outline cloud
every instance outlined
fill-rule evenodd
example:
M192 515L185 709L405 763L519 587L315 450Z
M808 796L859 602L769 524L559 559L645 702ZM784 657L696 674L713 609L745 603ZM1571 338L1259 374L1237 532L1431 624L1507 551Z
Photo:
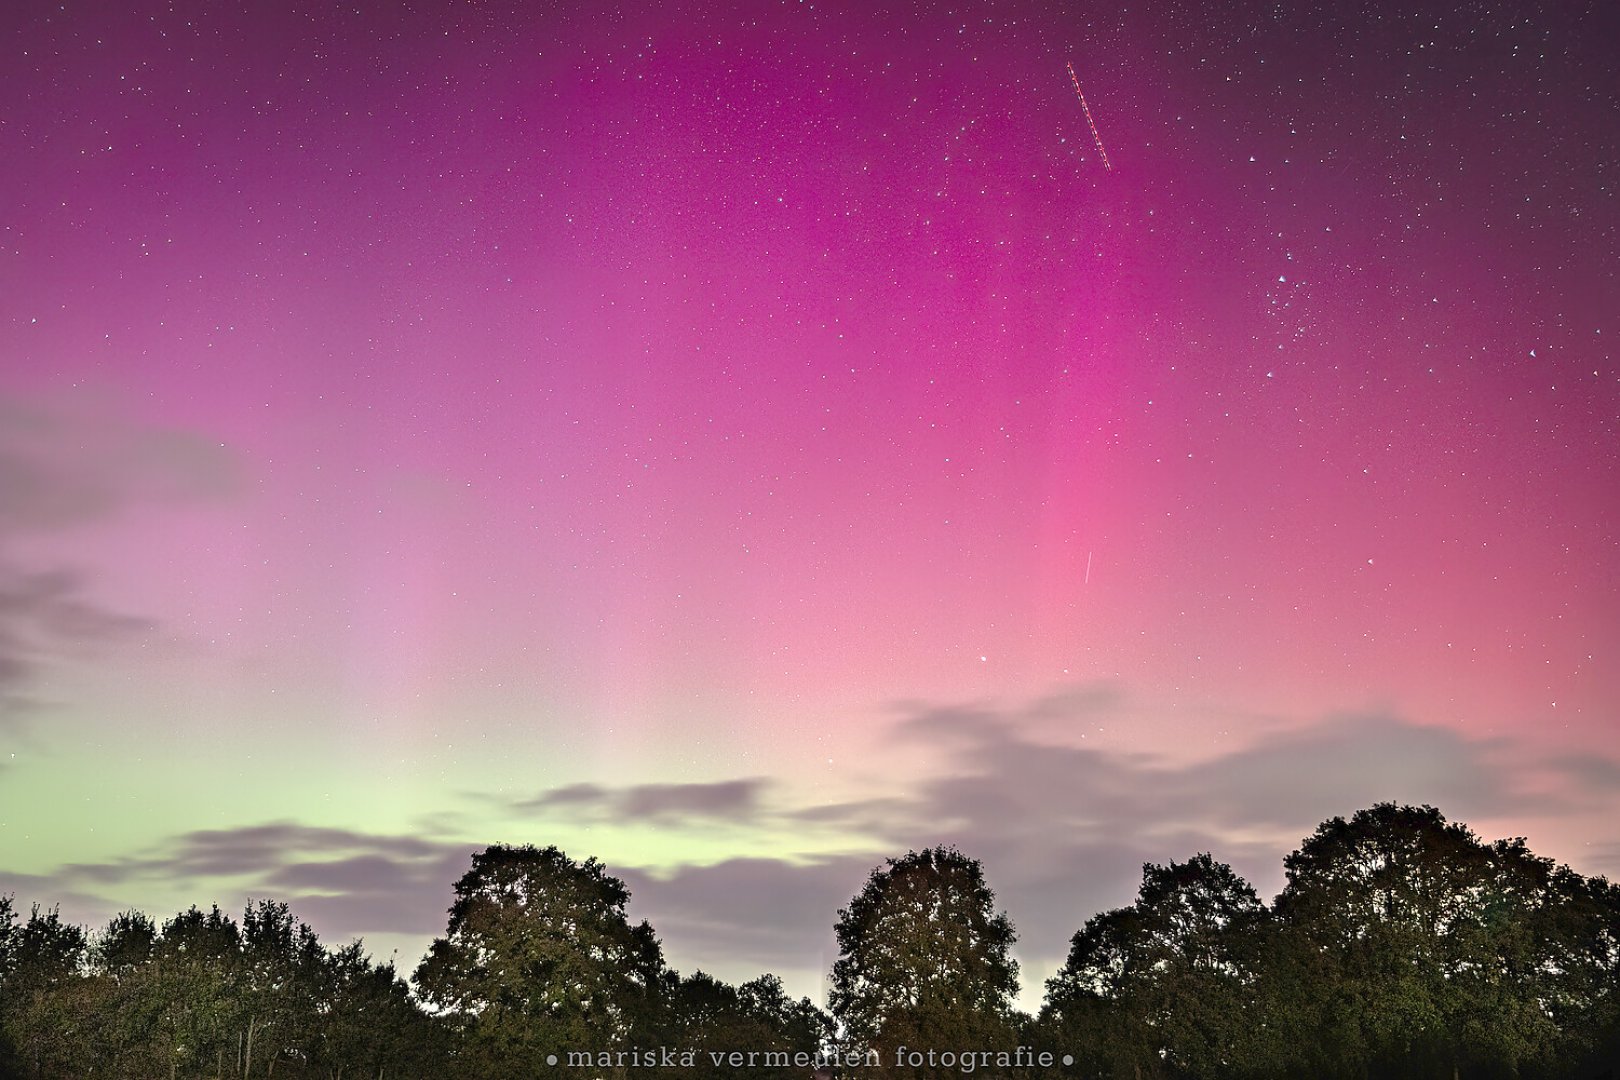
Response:
M785 811L784 816L790 821L811 825L839 826L852 831L879 835L886 831L896 819L908 814L913 804L911 798L894 796L814 805Z
M1282 858L1323 820L1386 800L1437 805L1455 820L1473 822L1571 813L1620 799L1620 765L1604 758L1533 758L1517 743L1412 723L1388 714L1337 715L1296 730L1262 738L1201 761L1180 762L1063 741L1075 715L1098 717L1128 705L1116 688L1103 693L1055 695L1023 709L913 703L894 721L897 750L927 751L943 768L908 788L886 787L866 798L796 804L761 777L708 783L615 786L583 783L552 789L506 809L643 828L673 838L726 822L782 839L782 855L659 868L616 861L610 851L571 850L572 857L601 856L632 891L631 914L654 924L673 965L741 979L768 969L796 978L794 993L812 992L836 954L831 931L837 915L887 857L945 842L983 860L989 881L1018 928L1026 983L1035 994L1066 953L1068 940L1091 916L1134 899L1144 862L1164 863L1209 850L1269 895L1282 885ZM410 935L422 944L443 931L454 884L478 847L455 830L435 836L367 833L281 821L246 828L189 831L147 852L98 864L73 864L27 882L35 896L137 894L154 881L182 881L286 900L324 936ZM1592 851L1595 871L1620 863L1618 848ZM836 850L810 852L808 837L841 844Z
M1205 850L1230 863L1266 893L1281 887L1281 858L1322 821L1383 801L1436 805L1457 821L1561 814L1577 808L1576 794L1615 800L1620 788L1609 779L1614 763L1546 761L1542 783L1526 770L1524 749L1505 739L1480 738L1383 714L1340 714L1299 730L1260 738L1203 761L1175 763L1144 755L1082 747L1034 736L1026 711L941 706L915 709L898 725L903 737L949 748L954 767L919 787L909 807L889 818L888 843L913 846L944 840L983 857L991 881L1003 892L1030 954L1052 957L1091 913L1128 902L1135 894L1141 863L1180 860Z
M1061 961L1071 936L1090 916L1134 899L1144 863L1183 860L1203 850L1232 865L1267 895L1282 886L1282 857L1324 820L1386 800L1437 805L1454 819L1464 821L1566 812L1577 792L1614 799L1613 763L1555 759L1546 763L1554 782L1537 787L1524 782L1524 750L1505 739L1483 739L1382 714L1343 714L1191 764L1066 743L1043 734L1125 707L1124 695L1112 688L1052 696L1026 708L909 704L894 726L896 741L946 754L942 773L910 789L856 800L759 810L756 826L787 829L828 828L868 838L861 850L819 859L740 860L682 868L672 875L631 874L640 905L667 936L672 957L730 955L740 964L784 964L825 949L831 921L884 857L944 842L984 860L988 878L1019 928L1027 979L1038 983Z
M1549 764L1559 778L1568 785L1572 794L1589 796L1620 793L1620 761L1588 755L1564 755L1552 758Z
M709 783L642 784L613 789L586 783L556 788L512 805L520 811L560 811L608 822L642 824L652 822L668 825L699 819L753 821L762 811L761 797L770 784L762 777Z
M107 520L133 505L206 500L228 495L241 485L237 458L219 444L193 432L138 424L107 403L73 399L25 401L0 397L0 536L81 526Z
M1183 776L1176 796L1233 826L1297 827L1382 801L1434 804L1462 819L1545 812L1562 808L1562 799L1526 790L1516 776L1512 743L1503 739L1472 739L1452 729L1418 725L1385 715L1344 715L1306 730L1283 734L1229 754Z
M423 943L443 929L455 882L466 872L477 845L459 841L432 840L416 835L380 834L275 822L245 828L200 830L178 835L146 852L101 863L66 864L50 875L0 877L0 886L12 886L20 893L71 901L75 911L116 910L148 890L153 882L184 882L197 887L196 903L220 902L228 908L251 897L273 897L287 902L328 941L383 935L413 935ZM116 903L101 901L98 909L87 897L115 895ZM167 913L151 912L161 920Z
M64 887L60 879L54 875L36 875L0 870L0 897L14 897L13 911L25 919L36 902L44 911L57 906L66 920L82 924L96 925L112 915L116 908L94 893Z
M1620 841L1590 845L1589 853L1593 871L1606 876L1610 881L1620 881Z
M802 861L766 858L731 859L713 865L683 867L669 875L653 875L637 869L615 870L632 891L635 916L648 919L659 933L675 967L698 967L737 979L756 972L829 967L836 953L832 930L837 911L860 889L875 863L871 855L862 854L818 858Z
M15 553L17 541L38 534L97 525L136 505L218 498L238 488L240 472L233 454L194 433L139 425L100 403L30 401L0 397L0 735L21 734L25 715L34 707L26 690L38 672L55 659L98 648L151 628L149 621L109 609L92 600L86 576L74 569L25 567Z
M186 878L250 877L269 881L285 869L289 858L310 855L350 855L361 852L408 862L428 861L442 854L444 847L419 837L363 833L344 829L315 827L289 822L274 822L256 826L231 829L198 830L179 835L147 853L95 864L66 864L59 873L67 880L119 884L145 877Z
M612 792L608 788L592 783L579 783L552 789L530 799L519 801L514 805L520 809L534 809L577 808L596 809L608 805L612 800Z
M330 860L292 863L264 876L260 881L277 896L282 896L307 919L330 934L350 938L384 934L430 936L443 934L456 883L467 871L476 846L462 843L437 844L429 853L409 858L379 850Z
M64 570L26 572L0 560L0 734L20 732L25 715L38 706L27 696L27 687L37 671L55 657L70 655L136 634L150 627L148 621L102 608L86 597L82 575Z

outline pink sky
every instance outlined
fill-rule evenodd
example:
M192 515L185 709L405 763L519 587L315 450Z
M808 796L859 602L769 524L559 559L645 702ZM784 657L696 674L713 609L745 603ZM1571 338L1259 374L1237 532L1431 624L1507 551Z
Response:
M1115 830L1135 839L1047 876L1096 872L1075 895L1073 926L1128 887L1141 858L1186 858L1183 841L1272 870L1323 807L1288 800L1303 768L1351 812L1379 797L1426 801L1594 872L1620 869L1607 819L1620 796L1615 326L1613 115L1592 33L1577 14L1461 21L1443 8L1376 25L1304 14L1176 23L1150 15L1002 3L892 17L852 6L674 4L600 21L564 9L231 15L200 4L117 15L27 8L0 28L0 155L0 307L0 556L9 573L69 566L84 609L138 615L147 630L55 638L19 654L11 688L48 704L6 720L0 836L25 834L0 886L89 912L262 886L178 867L158 886L70 869L184 847L191 832L293 824L374 838L423 833L450 852L499 839L569 844L639 874L768 854L860 865L942 836L987 837L987 802L941 818L948 778L1026 746L1111 754L1117 766L1273 777L1292 818L1226 817L1218 781L1180 773L1185 810ZM695 816L556 818L548 790L762 783ZM810 837L792 815L877 789L903 807ZM966 707L985 711L1003 755L900 724ZM1006 896L1058 927L1030 837ZM357 903L326 929L418 941L434 919L364 918ZM1074 62L1114 167L1104 171L1064 69ZM37 820L43 791L72 795L73 815Z

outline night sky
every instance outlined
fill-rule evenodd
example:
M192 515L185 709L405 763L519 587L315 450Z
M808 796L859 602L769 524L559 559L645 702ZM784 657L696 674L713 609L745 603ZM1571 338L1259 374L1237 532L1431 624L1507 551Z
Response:
M1017 926L1028 987L1050 975L1086 917L1132 899L1142 865L1210 851L1274 893L1283 856L1321 820L1387 799L1423 803L1595 875L1620 865L1620 243L1618 18L1606 3L646 3L112 4L20 2L0 11L0 891L83 920L275 896L337 944L356 936L413 968L473 850L494 842L554 844L624 876L675 965L741 979L768 969L818 996L837 912L883 857L946 841L979 858Z

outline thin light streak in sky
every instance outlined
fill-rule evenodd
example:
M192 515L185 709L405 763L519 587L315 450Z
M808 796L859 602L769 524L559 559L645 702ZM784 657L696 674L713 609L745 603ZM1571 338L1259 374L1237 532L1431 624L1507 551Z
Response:
M1111 172L1112 166L1108 154L1101 138L1071 62L1066 65L1087 121L1092 136L1100 154L1106 170Z

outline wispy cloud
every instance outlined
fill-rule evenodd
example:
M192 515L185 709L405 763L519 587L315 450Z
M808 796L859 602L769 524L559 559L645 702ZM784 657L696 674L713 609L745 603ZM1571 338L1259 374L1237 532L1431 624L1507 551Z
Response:
M586 783L558 787L512 804L520 811L553 811L620 823L674 825L698 819L754 821L763 810L762 796L771 784L761 777L717 782L644 784L615 788Z
M1382 714L1342 715L1191 763L1068 743L1054 737L1068 708L1091 718L1125 706L1120 692L1054 695L1031 707L908 705L892 728L901 746L943 757L944 765L931 779L864 799L794 803L782 787L760 777L709 783L630 785L574 784L503 805L525 819L640 826L672 841L726 822L780 839L782 855L659 868L615 861L612 851L571 851L575 857L602 856L633 890L633 912L654 922L674 963L720 971L813 970L830 961L831 929L838 912L885 856L946 842L984 860L989 879L1020 930L1027 977L1036 982L1061 960L1068 939L1091 915L1131 900L1143 865L1211 851L1265 890L1280 885L1282 856L1323 820L1384 800L1436 804L1455 820L1476 821L1557 814L1620 799L1620 766L1605 759L1548 756L1526 770L1524 748L1504 739L1479 738ZM454 883L482 842L476 837L367 833L281 821L246 828L190 831L140 854L96 864L73 864L10 886L40 896L105 893L131 898L153 881L231 882L234 889L286 898L328 936L440 934ZM802 845L811 835L846 837L840 850L815 852Z
M285 900L329 937L340 939L379 934L419 935L424 939L441 930L455 881L466 872L472 852L482 845L467 842L306 826L286 821L241 828L199 830L175 836L144 852L103 862L65 864L48 876L0 873L0 891L64 901L80 911L128 907L155 884L191 883L198 903L227 902L229 897L272 896ZM111 903L93 900L98 896L115 898Z
M334 828L313 827L292 822L276 822L235 829L199 830L182 834L150 851L102 863L76 863L64 865L61 872L67 879L119 884L144 877L170 878L271 877L286 866L288 859L317 855L348 855L358 852L410 862L433 858L444 851L441 846L416 836L372 834Z
M31 536L98 525L134 506L158 502L184 502L223 496L237 489L240 469L232 453L194 433L139 425L102 404L89 405L77 400L29 401L0 397L0 736L19 734L32 705L28 689L40 670L57 658L79 654L151 628L149 620L111 609L95 601L83 570L27 565L15 552L18 540Z

